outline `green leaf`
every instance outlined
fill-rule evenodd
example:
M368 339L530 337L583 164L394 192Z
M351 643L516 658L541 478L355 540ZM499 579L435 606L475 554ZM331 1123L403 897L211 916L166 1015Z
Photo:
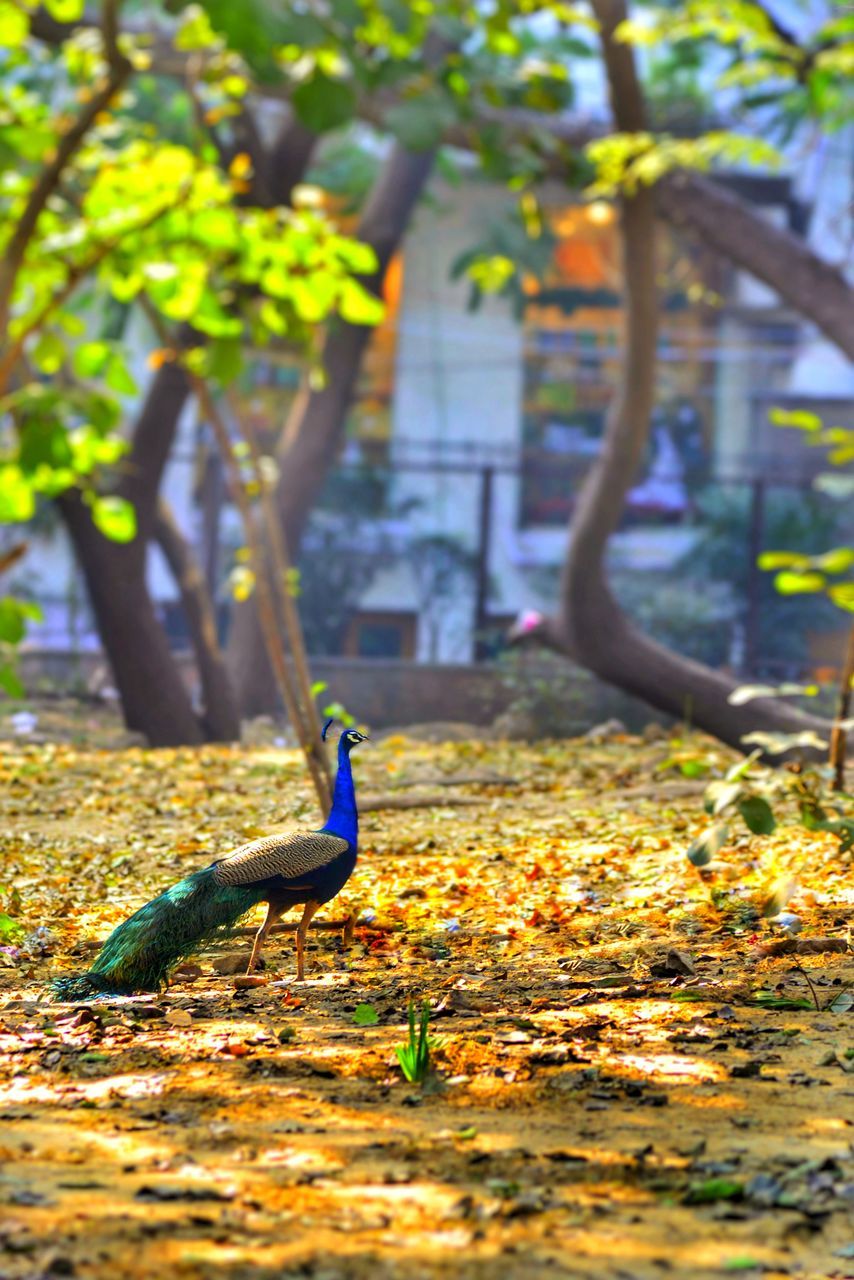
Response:
M353 1017L354 1024L361 1026L370 1026L377 1025L379 1021L379 1016L374 1006L367 1003L360 1003L356 1007Z
M724 1263L724 1268L727 1272L754 1270L759 1269L761 1265L756 1259L747 1255L742 1256L736 1256L729 1259Z
M687 851L686 855L691 863L699 868L711 862L716 853L725 845L729 836L729 829L727 823L718 823L712 825L692 842Z
M207 370L210 375L224 385L230 384L238 377L242 370L244 361L242 348L240 342L233 339L222 338L214 340L209 346Z
M769 1009L788 1010L815 1009L812 1001L805 998L794 998L778 996L771 991L757 991L753 998L753 1003Z
M822 427L822 421L818 414L802 410L787 410L779 408L769 410L769 420L774 426L788 427L810 432L820 431Z
M839 547L831 550L819 556L813 558L812 563L814 567L824 573L831 574L840 574L846 572L854 563L854 548L848 547Z
M810 557L802 553L783 551L769 551L761 554L757 559L757 566L763 570L773 570L790 568L797 569L807 569L810 565Z
M3 0L0 4L0 45L10 50L21 46L27 40L29 33L29 18L27 13L9 0Z
M369 292L355 280L347 279L342 283L339 307L340 313L345 320L355 325L375 325L381 322L385 314L385 307L382 301Z
M226 209L206 209L195 215L192 224L193 234L201 243L209 247L219 249L232 249L237 247L240 241L240 228L234 211Z
M14 523L28 521L35 513L35 498L32 486L17 464L11 463L0 467L0 523Z
M828 591L828 595L835 605L849 612L854 612L854 583L841 583L829 587Z
M8 943L23 934L23 929L19 922L18 922L4 912L0 912L0 942Z
M343 126L353 117L356 106L356 93L351 85L341 80L335 79L319 70L315 70L311 76L301 83L292 95L293 105L303 124L314 133L321 134Z
M768 802L764 798L757 796L747 796L738 805L739 812L751 832L760 835L769 835L776 829L776 820Z
M137 394L138 388L123 359L119 354L113 353L108 361L105 372L105 381L107 386L119 395L133 396Z
M25 621L25 614L18 601L10 597L0 598L0 641L12 645L18 645L23 638L26 630Z
M68 434L59 422L52 418L28 417L21 432L18 459L20 468L35 480L34 473L48 468L54 478L60 469L68 468L72 462L72 451ZM43 482L38 487L43 488Z
M738 1199L742 1198L744 1193L744 1185L739 1181L726 1178L714 1178L692 1185L684 1198L684 1204L699 1204Z
M44 0L44 6L53 18L59 23L69 23L77 21L82 17L85 5L85 0Z
M208 15L200 5L192 4L184 11L179 28L174 38L175 49L188 52L205 50L220 43L211 25Z
M33 362L40 371L49 376L57 373L62 366L66 353L66 345L58 335L48 332L41 334L31 354Z
M101 375L111 355L111 347L107 342L99 341L82 343L73 353L72 364L75 374L81 378L96 378Z
M14 669L8 664L0 665L0 687L11 697L17 699L22 698L25 693L25 689L20 679Z
M125 499L115 496L96 497L92 505L92 518L95 525L103 535L112 541L123 543L131 542L137 533L136 513L132 504Z
M826 580L823 574L816 572L789 572L785 571L776 575L774 582L776 590L783 595L789 595L807 593L818 593L824 590L826 584Z

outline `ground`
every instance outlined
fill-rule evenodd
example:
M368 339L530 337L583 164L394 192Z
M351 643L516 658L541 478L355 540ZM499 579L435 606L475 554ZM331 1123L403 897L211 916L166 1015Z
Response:
M108 1280L154 1276L338 1280L516 1277L701 1278L727 1275L830 1277L854 1276L854 1040L850 1015L854 960L849 951L770 957L773 929L758 911L773 882L792 876L802 938L845 939L854 910L850 860L835 837L783 823L772 836L737 835L702 875L684 856L688 843L706 824L701 789L734 758L706 739L519 744L464 742L430 745L395 737L361 748L354 759L360 797L427 797L427 808L370 809L362 819L362 856L350 886L317 920L362 916L346 951L337 930L314 931L306 982L294 982L293 934L272 936L262 985L244 986L226 972L230 953L247 954L248 934L209 950L164 993L78 1006L50 1004L45 985L52 975L85 967L95 941L161 887L256 835L317 818L296 753L272 746L171 751L107 748L113 730L84 711L60 726L45 712L35 730L63 740L8 739L0 753L2 840L0 992L0 1278L72 1276ZM410 1002L430 1001L434 1072L424 1085L406 1083L396 1062Z

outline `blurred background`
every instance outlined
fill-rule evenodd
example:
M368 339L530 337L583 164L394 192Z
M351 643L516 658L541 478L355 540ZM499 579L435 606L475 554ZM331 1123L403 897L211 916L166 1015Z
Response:
M633 679L598 669L589 636L572 653L548 641L549 620L567 618L567 551L584 486L602 458L609 411L627 377L643 421L630 479L613 481L618 514L605 534L605 574L620 614L668 650L743 682L836 689L844 664L852 598L854 374L852 363L850 38L844 6L789 0L740 4L48 4L13 33L3 63L6 263L36 187L88 95L113 74L119 81L87 128L25 245L7 296L6 484L32 489L32 502L5 501L0 549L26 551L7 568L1 588L26 609L23 624L4 636L9 713L37 694L72 692L123 704L128 724L155 743L232 736L237 719L280 715L280 693L256 622L259 561L270 553L271 519L283 532L287 561L268 565L296 606L311 667L312 697L380 728L450 720L520 736L581 732L611 715L636 728L691 698L685 671L659 703ZM649 413L628 375L624 205L652 200L658 319ZM119 440L65 480L44 483L44 466L75 470L58 441L92 425L100 442ZM642 98L638 127L625 127L630 90L607 61L622 56ZM113 407L98 419L79 384ZM285 652L292 652L281 598L275 610ZM295 270L310 297L271 276ZM212 698L225 697L219 729L205 710ZM366 255L336 247L335 236L366 245ZM191 710L184 716L173 695L179 681ZM59 389L59 403L44 409L45 388ZM313 237L313 265L298 238ZM351 270L360 296L340 284Z

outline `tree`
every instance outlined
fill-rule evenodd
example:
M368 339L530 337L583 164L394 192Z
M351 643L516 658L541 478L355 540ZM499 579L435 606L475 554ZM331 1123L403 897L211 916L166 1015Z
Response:
M854 354L854 311L843 272L821 260L791 233L772 227L715 178L714 163L770 155L753 137L720 131L691 139L649 131L642 92L631 59L631 43L668 34L686 46L709 41L733 55L726 73L748 109L757 83L784 127L818 117L832 122L844 111L844 27L831 19L803 46L751 0L743 0L734 18L706 0L693 0L676 14L663 7L644 28L627 27L622 9L608 28L609 12L593 9L607 34L601 50L614 97L617 134L570 115L572 61L592 53L590 21L575 7L553 3L517 5L499 3L485 15L460 3L430 3L390 13L372 4L333 3L321 12L282 12L256 3L234 7L208 0L209 23L245 52L245 65L259 95L290 99L302 128L300 158L310 149L312 138L361 117L396 137L395 147L361 222L373 211L381 266L383 245L400 243L441 142L470 147L491 179L511 184L530 208L533 185L548 173L577 185L596 173L601 190L624 193L627 224L650 249L656 215L672 221L769 284L843 349ZM365 340L362 322L352 319L327 335L325 386L306 387L281 438L279 514L293 556L310 507L336 455ZM631 477L626 469L642 447L645 414L632 415L639 437L634 438L626 404L614 408L611 465L600 467L593 497L581 504L574 565L586 548L596 567ZM708 727L735 735L739 726L710 712L726 688L702 668L668 666L666 651L636 649L637 633L606 610L625 643L630 667L650 674L642 681L647 698L670 682L676 691L659 695L671 708L689 686L698 723L710 708ZM255 624L245 608L236 621L233 650L243 696L269 706L269 687L258 688L254 673L263 669ZM223 156L246 144L269 193L271 164L252 113L241 108L220 142ZM190 56L208 72L222 55L195 9L186 18L196 32L197 49ZM515 265L476 258L468 265L473 281L511 284ZM153 56L161 71L186 75L188 53L160 40ZM629 283L641 324L654 310L654 300L644 299L645 278L638 274ZM629 372L641 393L635 404L642 409L648 381L639 347ZM534 11L558 20L549 34L534 36L528 20ZM599 655L610 679L633 682L634 672ZM551 638L569 644L567 626L560 624ZM576 636L584 632L584 610L571 624ZM574 572L567 569L564 604ZM372 284L379 292L382 270Z
M284 335L308 351L318 324L338 312L362 317L374 303L356 277L375 268L373 253L344 236L317 210L244 207L252 158L239 151L223 173L210 153L155 134L122 92L135 69L146 64L141 37L119 33L119 3L104 0L96 41L68 34L44 65L32 58L26 13L15 27L9 77L1 83L8 111L1 141L15 161L0 195L10 232L0 264L0 394L15 429L4 463L6 518L27 519L39 494L54 498L73 542L118 686L127 723L157 744L201 741L205 734L235 737L237 724L211 626L194 628L209 660L200 663L207 698L202 720L195 715L144 582L147 548L157 528L157 494L178 419L192 389L198 397L202 380L224 388L239 369L241 344L249 338L261 346ZM150 361L157 369L129 439L116 436L124 399L137 391L118 343L93 335L112 304L140 310L149 322ZM217 71L206 86L224 112L246 89L222 49ZM209 28L192 12L174 37L186 54L212 43ZM54 5L51 15L80 17L83 5L65 2Z
M630 168L621 176L621 220L626 301L626 334L620 387L608 411L603 449L588 477L575 508L561 587L559 617L533 630L535 634L616 685L679 717L689 708L692 721L736 747L751 730L775 730L794 734L825 727L824 722L771 699L761 699L748 706L728 700L736 684L724 675L675 654L639 632L624 615L607 586L603 559L609 536L617 526L628 489L633 482L645 446L652 407L658 313L655 256L656 245L654 196L649 180L659 176L656 163L647 178ZM648 138L646 105L625 28L626 12L623 0L594 0L618 139L625 140L621 163L636 153L636 140Z
M490 175L526 188L548 172L565 180L571 150L585 143L610 194L624 183L645 186L639 200L649 208L643 220L653 241L653 215L663 217L766 282L849 353L854 353L854 311L844 273L817 257L792 232L770 227L745 201L697 170L718 160L767 159L772 152L754 138L720 132L695 139L676 139L649 133L641 88L635 76L635 110L631 125L617 123L618 136L605 139L588 123L547 116L530 106L484 93L475 75L465 113L447 118L440 137L476 149ZM831 22L816 35L810 48L800 50L788 35L777 30L757 4L742 5L741 26L720 20L714 5L694 4L688 17L689 29L676 31L676 39L714 41L735 49L734 68L742 64L746 42L753 66L774 57L786 84L781 92L788 116L803 114L803 99L836 93L845 69L837 53L838 33ZM303 400L282 439L295 442L300 439L300 423L319 425L304 453L296 447L283 471L279 494L282 519L295 546L312 501L336 455L354 382L353 349L348 362L333 349L327 352L328 384L313 406ZM643 695L672 710L689 696L696 719L732 738L744 726L728 727L735 713L726 709L705 722L707 708L725 698L727 685L698 666L680 667L678 675L666 665L643 684ZM581 537L571 563L580 567L584 550L601 552L622 503L621 489L633 479L635 454L642 450L646 429L642 410L636 418L641 435L633 445L617 434L620 466L604 474L595 501L582 508L587 520L596 506L600 533L591 541ZM233 639L242 696L256 709L268 697L251 634L251 621L244 610ZM627 663L609 663L607 677L620 684L633 679L636 631L620 629L626 645ZM613 27L624 24L620 37L602 46L607 67L611 47L631 57L624 12ZM389 107L376 97L360 109L377 125L387 124ZM495 264L476 254L467 265L474 280L482 280ZM498 263L501 288L512 288L515 263ZM794 712L753 707L751 716L780 715L787 721ZM632 369L633 406L642 405L644 382L635 383ZM669 670L675 691L656 693ZM557 631L546 628L540 633L557 643ZM437 131L428 130L430 142L437 140ZM577 38L571 54L579 54ZM584 527L581 515L575 533Z

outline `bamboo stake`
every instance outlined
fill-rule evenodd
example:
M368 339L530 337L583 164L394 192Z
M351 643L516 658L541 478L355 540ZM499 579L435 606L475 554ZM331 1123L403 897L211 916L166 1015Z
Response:
M849 632L838 696L836 715L830 737L829 762L834 770L832 788L836 791L844 791L847 744L847 731L845 725L849 715L851 705L852 685L854 681L854 623Z
M264 474L256 431L248 418L241 418L233 393L226 392L226 398L231 412L248 447L254 475L259 489L263 527L271 560L274 579L278 587L277 596L297 679L297 693L303 715L304 722L314 750L331 788L331 772L321 737L321 727L315 708L302 624L290 587L289 581L292 565L283 529L271 501L270 487Z
M325 753L319 754L315 749L308 726L303 717L281 642L274 593L271 588L263 546L257 534L254 519L238 461L224 420L205 380L188 371L188 379L213 430L226 467L230 489L243 521L255 577L255 587L259 620L272 668L289 718L294 727L307 762L321 809L325 815L331 803L331 790L328 773L323 770L321 759L326 763Z
M256 604L264 642L280 694L306 760L324 818L331 804L331 788L329 775L321 765L321 759L329 770L324 752L320 757L314 748L308 727L303 719L282 644L274 594L267 571L267 564L262 543L257 535L254 518L238 460L233 447L226 424L206 381L184 365L185 375L214 431L225 466L232 497L239 511L245 532L255 579ZM164 349L176 351L175 344L171 342L163 321L150 301L142 294L144 309Z

